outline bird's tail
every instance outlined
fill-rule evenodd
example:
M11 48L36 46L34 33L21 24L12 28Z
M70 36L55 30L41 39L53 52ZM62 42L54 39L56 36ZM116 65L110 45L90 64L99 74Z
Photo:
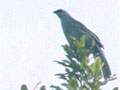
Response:
M100 48L96 46L95 45L95 50L94 48L95 52L94 50L93 53L96 57L96 52L101 59L102 63L104 63L102 70L103 75L105 79L109 78L111 75L111 71L109 65L105 56L104 55L103 51L100 49L102 48Z

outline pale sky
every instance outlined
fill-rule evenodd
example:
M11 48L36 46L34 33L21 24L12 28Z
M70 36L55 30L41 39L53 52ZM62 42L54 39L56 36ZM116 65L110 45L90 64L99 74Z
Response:
M29 90L32 90L36 84L40 81L44 84L48 86L52 84L56 85L61 83L62 81L57 78L54 74L58 73L63 72L64 68L52 61L59 60L65 59L65 53L61 46L67 43L61 28L60 21L57 16L53 12L53 11L61 8L67 11L76 19L86 25L89 29L97 34L101 40L105 48L105 54L107 58L113 74L117 74L118 79L112 82L109 82L107 86L102 90L112 90L112 88L116 86L120 86L120 30L120 0L70 0L16 0L0 0L0 90L20 90L21 84L27 84Z

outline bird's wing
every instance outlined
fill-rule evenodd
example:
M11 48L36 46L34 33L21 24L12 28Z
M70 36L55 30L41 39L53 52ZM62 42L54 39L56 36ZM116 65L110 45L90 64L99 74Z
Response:
M88 35L90 35L100 46L100 47L104 48L101 42L100 41L99 37L87 28L86 26L79 22L77 22L81 31Z

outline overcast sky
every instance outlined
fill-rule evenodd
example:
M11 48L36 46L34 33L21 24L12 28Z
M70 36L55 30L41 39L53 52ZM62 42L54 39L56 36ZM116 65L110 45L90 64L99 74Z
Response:
M60 21L57 16L53 12L53 11L61 8L67 10L74 18L83 23L92 31L98 35L105 48L105 54L107 58L113 74L117 74L117 77L120 77L120 21L120 0L65 0L0 0L0 90L20 90L21 84L27 84L28 88L32 90L36 84L40 81L47 86L51 84L58 84L62 81L53 75L57 73L63 72L63 68L52 60L60 60L65 59L65 53L61 46L67 43L61 28ZM106 86L104 90L110 90L116 86L120 86L120 79L111 82Z

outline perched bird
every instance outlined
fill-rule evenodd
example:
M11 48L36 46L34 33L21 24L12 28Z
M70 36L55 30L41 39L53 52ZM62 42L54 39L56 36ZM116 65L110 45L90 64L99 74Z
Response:
M95 43L93 48L92 53L94 56L99 55L99 56L101 59L101 60L104 64L102 71L103 75L105 79L109 78L111 74L110 68L106 59L102 50L103 49L104 49L103 45L101 44L100 40L97 36L97 35L92 32L84 25L80 22L79 22L70 16L70 14L69 14L64 10L60 9L53 12L56 14L57 14L57 15L60 19L62 26L63 31L69 43L70 43L69 41L71 36L74 37L79 40L82 35L85 35L87 37L86 40L86 46L84 47L88 48L92 46L90 45L93 45L93 41Z

